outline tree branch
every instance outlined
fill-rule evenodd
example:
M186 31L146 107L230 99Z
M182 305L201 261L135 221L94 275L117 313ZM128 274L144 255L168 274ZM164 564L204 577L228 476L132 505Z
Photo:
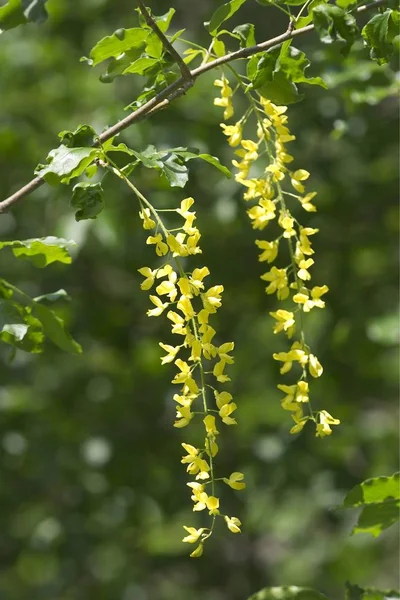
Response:
M133 124L168 106L170 102L183 95L199 76L222 65L239 59L246 58L260 52L265 51L288 40L308 33L314 30L313 24L293 31L289 30L282 34L264 42L225 55L203 65L191 71L188 68L190 79L183 75L154 97L136 110L99 135L99 144L115 136ZM0 203L0 213L6 212L10 206L39 188L45 181L40 177L36 177L15 193ZM360 14L386 4L388 0L375 0L369 4L358 7L353 13ZM170 46L169 42L168 50L171 54ZM140 7L142 2L138 0ZM149 24L157 34L153 26ZM183 62L181 58L178 53L180 61ZM180 67L180 62L176 59ZM172 55L176 58L174 52Z

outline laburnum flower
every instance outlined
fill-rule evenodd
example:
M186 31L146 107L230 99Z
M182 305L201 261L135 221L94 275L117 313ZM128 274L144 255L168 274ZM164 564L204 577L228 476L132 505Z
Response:
M283 237L288 238L289 238L296 235L296 232L294 228L294 220L292 216L287 212L289 211L281 211L280 216L278 220L278 224L284 229Z
M188 363L180 359L175 360L175 364L181 372L177 373L172 381L173 384L185 384L193 394L198 392L198 387L192 376L192 367L189 366Z
M176 415L177 419L174 423L173 426L177 428L182 428L188 425L192 419L193 419L194 415L191 411L191 410L190 406L178 406L176 410Z
M266 179L262 178L252 178L241 181L242 185L248 188L246 192L244 193L243 198L247 201L262 197L262 199L272 199L274 196L274 189L270 182Z
M176 346L176 347L159 342L160 347L167 352L167 356L161 357L161 364L163 365L172 362L175 358L181 347L182 346Z
M297 197L300 202L304 210L308 212L316 212L317 209L316 209L315 205L310 202L317 194L317 192L311 192L306 195L307 196L301 197Z
M209 313L212 314L216 313L217 309L221 306L222 301L221 298L221 294L223 293L224 289L222 285L217 285L208 289L205 293L201 294L201 297L204 309Z
M154 283L157 271L157 268L156 270L152 270L148 267L144 267L140 269L138 269L138 272L146 278L141 284L140 286L142 290L149 290L152 286Z
M278 269L277 267L273 266L270 271L262 275L261 278L262 280L271 282L266 289L266 294L272 294L276 292L279 300L285 300L289 295L289 291L287 274L286 269Z
M309 385L307 381L301 380L297 382L296 389L295 401L305 403L309 402Z
M224 135L228 136L228 144L232 147L239 145L242 139L242 135L243 129L242 124L239 120L235 125L228 125L221 123L220 125L223 130Z
M152 303L154 304L156 308L148 310L146 314L148 315L146 316L157 316L161 315L163 311L167 308L169 304L167 303L163 303L158 296L155 296L151 295L149 297Z
M187 485L192 488L193 493L191 497L194 503L193 511L201 511L207 508L211 514L218 514L219 503L219 499L213 496L209 496L204 490L204 485L197 482L189 482Z
M285 177L285 171L286 169L283 164L277 161L274 161L273 163L267 166L265 170L267 173L271 173L272 179L274 182L278 182L283 180Z
M203 419L203 423L204 423L206 429L207 435L215 436L219 433L216 427L215 417L214 416L209 414Z
M185 335L189 332L188 331L187 328L185 324L186 322L184 318L180 315L177 313L173 311L169 311L167 314L167 318L172 321L173 325L172 326L172 333L176 334Z
M297 273L297 276L303 281L312 279L311 278L311 276L308 270L314 263L314 260L311 258L305 259L303 258L298 261L298 265L299 269Z
M245 489L246 485L243 480L244 478L244 474L240 472L234 472L228 477L230 478L223 478L224 483L225 483L230 487L235 490L240 490Z
M224 372L225 367L226 365L226 361L222 360L220 360L220 361L216 363L213 369L213 374L215 378L216 378L218 382L223 383L230 381L230 378Z
M296 245L296 259L303 255L308 256L314 254L314 250L311 247L311 243L307 236L316 234L320 230L313 228L306 228L300 227L299 232L299 239Z
M207 453L210 457L215 457L219 450L219 449L214 437L210 434L209 436L205 438L205 449Z
M311 417L302 415L302 412L298 413L292 414L292 418L295 422L295 425L290 429L290 433L293 434L299 433L304 427L307 422Z
M203 552L203 544L201 543L190 555L190 557L194 558L198 558L198 557L202 556Z
M257 160L258 156L258 144L252 140L242 140L241 143L243 150L234 151L241 158L246 162L253 162Z
M258 204L247 210L247 213L252 222L252 228L257 229L263 230L267 226L269 221L275 219L276 213L276 207L273 201L269 199L261 199Z
M229 530L233 533L239 533L241 532L240 528L241 524L241 521L236 517L230 517L226 515L225 514L224 519L225 521Z
M156 224L150 217L151 213L150 209L148 208L143 208L139 213L140 218L143 220L143 227L145 230L149 230L155 228Z
M263 250L262 251L258 259L261 262L267 261L269 263L273 262L277 256L278 253L279 243L278 241L274 241L270 242L265 240L256 240L255 242L259 249Z
M268 313L277 321L274 328L274 334L284 331L286 332L289 339L292 337L295 331L295 320L294 313L292 312L281 309L277 311Z
M225 363L229 364L233 364L234 360L232 356L227 353L231 352L234 348L234 342L226 342L218 347L217 349L217 353L220 359L224 361Z
M323 368L318 359L315 355L311 354L309 356L309 360L308 365L310 374L315 378L317 378L321 376L323 372Z
M219 415L224 423L228 425L233 425L237 423L235 419L229 416L238 408L236 404L232 402L233 398L231 394L225 391L221 392L214 391L217 406L219 410Z
M326 410L323 410L318 413L319 423L317 424L316 437L323 437L331 434L332 432L330 425L340 425L340 420L332 417Z
M258 121L257 126L257 137L260 139L264 139L268 140L272 137L268 129L271 125L272 124L270 120L266 118L265 118L260 121L262 122Z
M183 314L186 320L189 320L193 318L196 314L196 313L191 302L190 298L186 297L187 296L182 295L179 299L177 303L177 309L181 311Z
M156 246L156 254L159 256L163 256L167 254L169 250L168 246L167 244L163 242L161 233L159 233L155 236L149 236L146 241L146 244L155 244Z
M221 88L221 98L214 98L214 105L219 106L224 108L224 120L227 120L233 116L234 112L232 101L233 92L226 77L223 74L221 78L214 81L214 85Z
M202 268L198 268L194 269L189 279L189 285L194 294L198 295L204 288L203 278L210 274L210 270L206 267Z
M165 280L156 287L156 291L159 296L166 295L168 296L171 302L174 302L176 298L178 292L175 285L177 278L177 274L173 270L169 273L167 281Z
M188 464L187 468L187 472L193 475L197 474L196 479L204 480L209 478L210 467L206 460L201 457L199 450L190 444L182 443L182 445L188 453L186 456L182 457L181 463Z
M184 526L183 527L189 534L190 535L184 537L182 541L186 543L196 543L202 534L205 530L205 528L195 529L197 528Z
M291 183L294 189L299 193L304 193L305 189L301 182L306 180L309 178L310 174L309 172L303 169L299 169L292 173L291 174Z
M305 350L300 342L294 342L291 347L290 352L281 352L273 354L273 358L284 363L280 370L280 374L284 374L291 370L293 362L298 362L302 368L308 363L309 355Z
M303 311L308 313L313 307L324 308L326 303L322 300L321 301L321 296L327 293L329 289L327 285L317 286L313 287L310 292L307 288L303 287L293 297L293 301L297 304L302 305Z

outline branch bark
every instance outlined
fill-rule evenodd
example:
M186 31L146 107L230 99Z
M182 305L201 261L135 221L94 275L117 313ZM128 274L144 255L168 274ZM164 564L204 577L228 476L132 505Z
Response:
M253 46L230 53L205 64L193 70L188 70L188 74L183 75L154 97L136 110L99 135L99 142L102 143L118 134L135 123L166 107L174 100L185 94L199 76L209 71L235 60L246 58L260 52L265 51L288 40L308 33L314 30L313 24L296 30L289 30L282 34ZM11 206L37 189L46 182L40 177L36 177L12 195L0 202L0 213L6 212ZM353 13L360 14L386 4L387 0L375 0L371 3L358 7ZM178 64L181 68L181 58ZM175 50L173 56L175 57Z

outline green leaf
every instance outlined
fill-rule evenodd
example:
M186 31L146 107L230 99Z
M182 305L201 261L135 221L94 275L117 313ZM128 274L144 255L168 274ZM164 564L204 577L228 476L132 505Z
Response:
M313 21L312 9L321 4L325 4L327 0L312 0L308 6L307 7L307 15L303 17L296 19L295 25L295 29L299 29L304 27L308 25Z
M142 28L120 29L114 32L111 36L107 36L101 39L92 49L90 53L90 59L83 57L81 60L87 61L92 67L110 58L116 58L128 51L133 49L140 48L144 50L146 41L149 35L149 30L141 27Z
M187 161L192 159L199 158L204 161L207 162L216 168L221 172L228 178L232 178L232 173L228 168L221 164L218 158L208 154L200 153L197 149L191 148L174 148L173 151L175 153L184 160Z
M222 23L230 18L234 14L235 14L246 0L231 0L231 1L219 7L213 14L210 21L204 24L209 33L213 36L216 34L219 27Z
M66 330L63 320L41 303L44 297L33 299L4 279L0 279L0 340L28 352L42 352L43 346L44 334L56 345L63 350L74 353L82 353L81 347ZM59 297L62 291L56 292Z
M63 320L57 316L54 312L38 302L32 301L32 312L42 324L45 335L56 345L61 349L68 352L78 354L82 352L82 348L72 337L66 330Z
M39 321L30 315L29 311L25 308L17 303L5 298L1 298L1 289L0 291L0 340L5 343L22 350L33 353L37 353L43 351L43 343L44 337L41 325Z
M64 130L57 135L60 139L60 143L64 145L69 148L75 148L88 147L93 145L97 141L98 136L95 130L89 125L79 125L74 131Z
M181 164L176 154L172 152L169 152L161 157L161 164L162 162L161 170L168 180L169 184L173 187L179 187L183 188L186 184L188 180L188 170L186 166Z
M327 86L321 77L316 77L306 78L304 71L310 66L310 62L306 57L305 53L292 46L289 41L283 44L278 60L277 72L282 72L286 77L289 80L296 83L306 83L312 85L319 85L322 87L327 88Z
M274 75L273 81L266 83L258 90L261 95L278 105L288 105L299 101L303 99L304 95L299 93L296 85L292 81L288 80L282 72L275 72Z
M265 588L248 598L248 600L327 600L326 596L310 588L302 588L295 586L285 586L281 587L273 587Z
M352 508L374 503L383 502L389 499L400 499L400 472L399 472L390 477L379 477L368 479L352 488L345 498L342 505L338 508Z
M253 23L243 24L235 27L232 33L237 35L239 38L241 47L248 47L252 46L256 44L255 33L255 27Z
M264 6L277 4L279 5L298 6L304 4L308 0L257 0L258 3Z
M34 298L35 303L36 302L44 302L42 301L51 302L51 303L60 300L63 300L70 301L71 299L67 292L63 289L61 289L57 291L52 293L44 294L40 296Z
M400 595L398 591L390 590L378 590L374 588L362 588L356 585L346 582L346 600L394 600L400 598Z
M95 219L104 207L104 198L103 200L104 192L101 183L92 183L80 182L74 186L71 201L71 206L75 211L75 217L76 221L87 219Z
M5 30L7 30L28 22L34 22L38 24L45 21L48 15L44 5L47 0L9 0L6 5L0 8L0 33Z
M35 170L35 174L44 179L48 183L52 185L56 185L60 183L69 183L70 180L81 175L100 153L100 149L88 147L79 147L69 148L62 143L58 148L52 150L47 157L48 165L39 165Z
M170 8L166 14L159 16L152 15L152 17L156 23L159 29L164 33L168 30L173 16L176 12L174 8ZM139 8L135 10L139 13L141 27L153 31L147 24Z
M359 31L354 16L337 6L326 4L320 4L314 8L312 12L314 25L316 30L319 35L322 42L328 44L338 42L344 44L341 53L344 55L348 54L352 44L358 36Z
M36 267L43 268L56 261L66 264L70 264L72 260L69 252L71 247L76 246L74 241L68 241L62 238L49 236L45 238L38 238L21 241L0 242L0 249L7 247L11 247L13 252L16 257L26 259L33 263Z
M381 65L387 63L390 59L394 51L393 42L394 38L400 33L399 29L400 13L391 9L387 9L384 13L375 15L364 27L362 33L365 43L370 49L370 57Z
M343 503L339 508L352 508L363 507L357 523L351 534L362 533L369 533L375 537L379 536L382 531L392 525L399 519L400 495L400 473L397 473L390 477L380 477L369 479L354 487L347 495Z
M140 57L127 67L123 72L123 74L132 73L140 74L141 75L145 74L146 70L147 70L160 62L157 58L145 57Z

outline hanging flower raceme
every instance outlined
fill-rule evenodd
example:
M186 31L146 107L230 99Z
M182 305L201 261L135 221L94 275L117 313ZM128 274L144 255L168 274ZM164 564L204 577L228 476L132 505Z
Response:
M206 266L186 272L182 259L202 252L199 246L200 232L194 224L197 215L190 210L194 202L193 198L185 198L175 212L185 221L179 228L169 231L155 208L142 208L140 215L145 230L157 229L147 237L147 244L154 246L156 254L164 260L158 268L143 267L138 271L144 278L141 284L142 290L152 290L149 297L154 307L146 311L149 317L165 314L171 326L171 333L178 338L173 344L159 342L164 354L161 358L162 364L173 363L177 369L171 384L178 386L173 398L176 403L176 418L174 424L175 428L186 428L195 417L201 419L204 426L204 438L202 443L195 446L189 443L181 443L185 453L181 461L186 467L187 473L194 479L188 483L195 512L207 511L211 518L210 526L197 529L190 526L184 526L187 534L182 541L197 545L190 557L201 557L204 543L212 534L217 517L222 517L231 533L239 533L241 524L238 518L225 516L220 510L220 502L216 494L217 483L222 482L236 490L244 489L243 474L238 472L232 473L229 478L216 478L214 460L219 450L217 441L221 428L237 424L233 415L237 407L231 394L220 387L231 380L225 371L226 367L234 362L231 352L234 348L234 342L217 344L213 341L217 333L209 322L222 304L221 296L224 290L222 285L206 286L205 280L211 273ZM223 97L229 97L228 90L223 80ZM213 393L212 406L208 397L210 389Z
M235 177L236 181L245 187L244 200L252 205L246 210L253 228L262 233L267 227L278 232L267 239L257 239L256 244L260 251L259 262L273 265L260 278L267 283L265 290L267 294L275 296L284 306L270 313L274 320L274 334L285 334L290 339L297 337L287 352L274 353L273 358L281 363L280 374L288 373L297 364L297 381L292 385L279 384L278 388L286 394L281 403L283 409L290 412L295 424L290 433L298 433L310 419L316 424L316 437L322 437L332 433L331 426L341 423L324 410L312 411L309 396L309 377L318 378L324 373L321 363L308 346L303 323L305 314L316 308L325 308L324 296L328 291L328 286L311 286L314 251L310 237L317 233L318 229L302 226L290 210L296 204L307 212L316 212L316 207L313 202L317 192L306 192L305 185L311 174L303 168L292 170L290 166L294 159L287 149L287 144L295 139L288 127L287 107L275 105L267 99L244 90L250 101L250 110L234 125L220 124L230 146L237 148L234 152L236 158L232 162L237 171ZM222 89L222 98L226 99L225 105L220 98L213 101L216 105L225 107L224 119L233 114L232 90L226 77L222 77L214 83ZM244 138L243 130L251 114L255 115L257 126L255 140ZM284 255L289 256L289 264L281 264L285 261ZM273 264L282 257L280 266ZM256 169L251 169L257 161ZM257 177L251 175L256 171Z

